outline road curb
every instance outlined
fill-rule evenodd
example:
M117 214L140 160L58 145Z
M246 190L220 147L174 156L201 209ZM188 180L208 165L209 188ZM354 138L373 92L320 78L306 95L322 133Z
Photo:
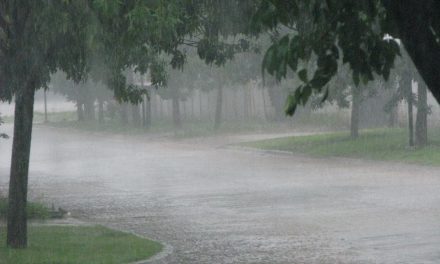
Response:
M250 152L262 154L279 155L290 156L294 156L311 157L304 154L292 152L291 151L273 150L263 149L250 147L235 145L229 145L224 147L226 149L235 150L237 151Z
M171 255L174 250L172 246L168 244L162 242L158 242L160 243L164 246L163 247L162 251L147 259L138 261L136 262L126 263L129 264L148 264L157 261L161 260ZM145 239L149 239L144 237L136 235L137 236Z

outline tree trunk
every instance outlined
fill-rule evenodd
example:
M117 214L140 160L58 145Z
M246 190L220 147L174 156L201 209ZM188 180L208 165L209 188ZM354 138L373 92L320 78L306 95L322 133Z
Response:
M390 128L396 127L398 119L398 110L397 106L393 106L391 110L390 109L389 118L389 123L388 123Z
M151 100L150 98L146 96L147 97L145 101L144 100L145 108L145 121L144 126L145 128L149 128L151 127L152 117L152 105Z
M350 126L351 138L356 140L359 136L359 126L360 106L361 100L360 96L361 96L360 92L359 87L353 86L352 89L352 100L351 119Z
M121 103L120 106L120 112L121 124L123 125L127 125L128 123L127 105L126 103L125 103Z
M9 204L7 222L7 246L13 248L23 248L27 247L27 217L26 213L27 199L28 177L30 154L32 131L33 113L33 109L35 90L34 83L30 82L23 90L16 94L16 100L14 122L14 132L12 152L9 189Z
M256 116L256 108L255 95L254 91L253 86L248 87L250 88L250 97L251 101L250 99L251 113L251 118L255 118Z
M104 122L104 104L103 100L99 99L98 100L98 120L100 124L103 124Z
M237 89L234 89L233 92L233 96L232 100L233 105L233 109L234 121L239 120L238 105L237 101L238 97Z
M408 120L409 138L409 146L412 147L414 146L414 137L413 112L413 104L412 99L410 99L407 101L408 109Z
M84 121L84 116L83 103L79 101L78 100L76 104L77 108L78 121Z
M181 118L180 109L180 105L179 100L177 96L173 96L172 101L172 111L174 126L175 129L179 129L182 128Z
M408 117L409 141L409 146L412 147L414 146L414 134L413 115L413 107L412 94L411 90L410 90L408 91L407 92L407 99ZM411 89L411 85L408 85L409 88L406 89L410 89Z
M95 119L95 109L94 100L86 100L84 104L84 108L85 114L87 121L94 121Z
M188 116L187 105L187 100L184 100L181 105L182 107L183 116L183 120L188 120Z
M132 115L133 125L136 127L140 127L141 125L141 118L139 109L139 105L137 104L132 104Z
M48 118L47 103L47 89L44 89L43 93L44 91L44 122L47 123L48 123Z
M159 119L162 119L164 115L163 110L163 102L162 98L158 97L159 104L157 105L159 105L159 109L158 114Z
M207 94L207 101L206 110L207 116L207 120L211 121L212 119L212 108L211 99L212 91L209 91Z
M409 130L408 137L409 135L408 142L410 147L414 147L414 132L413 111L413 103L412 82L412 76L411 71L407 70L402 75L402 77L400 83L400 88L403 89L406 102L407 102L408 124L408 132Z
M141 109L141 113L142 127L146 128L147 127L146 122L147 124L146 119L146 100L145 96L142 96Z
M249 104L250 94L248 92L248 87L246 86L244 87L243 88L243 113L244 119L249 119Z
M428 134L427 119L428 113L427 94L427 90L426 86L423 82L419 82L418 85L418 101L417 108L416 125L416 129L415 142L418 147L422 147L427 145L428 141Z
M221 124L222 114L223 96L223 85L219 83L217 91L216 106L215 116L214 125L214 129L217 130L218 130Z
M431 25L438 22L438 15L440 11L440 5L439 1L431 0L401 0L397 1L385 0L381 0L386 8L388 14L394 21L398 32L390 32L390 34L401 39L407 51L419 72L422 77L435 98L440 102L440 75L437 70L440 68L440 50L438 47L437 37L433 31Z
M264 118L266 121L269 120L268 112L267 111L266 100L265 91L265 87L261 87L262 95L263 108L264 114Z

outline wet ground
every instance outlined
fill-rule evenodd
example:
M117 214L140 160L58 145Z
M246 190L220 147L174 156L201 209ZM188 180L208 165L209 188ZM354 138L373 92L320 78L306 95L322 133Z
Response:
M166 243L171 251L169 255L152 263L440 263L440 169L394 163L362 161L349 159L319 159L290 155L278 155L261 152L234 149L224 146L229 143L258 137L209 138L174 141L161 138L131 137L76 132L35 126L30 177L31 197L50 202L69 210L76 216L82 219L137 233ZM9 153L9 143L0 142L0 183L5 189L8 179Z

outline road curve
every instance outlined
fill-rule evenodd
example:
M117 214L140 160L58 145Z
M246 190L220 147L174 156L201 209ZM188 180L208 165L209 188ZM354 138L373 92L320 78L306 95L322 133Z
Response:
M75 216L85 220L132 232L165 242L173 251L152 263L361 263L440 263L440 168L347 159L320 159L291 155L278 155L256 151L245 151L223 147L226 143L247 139L236 137L181 141L143 137L129 137L72 131L36 126L34 130L30 176L31 197L49 202L70 210ZM7 187L10 146L10 141L0 143L0 183L4 193Z

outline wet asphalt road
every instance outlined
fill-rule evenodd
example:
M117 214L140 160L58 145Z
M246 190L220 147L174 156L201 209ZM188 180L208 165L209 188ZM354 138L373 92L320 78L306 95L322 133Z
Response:
M140 137L128 137L78 132L35 126L30 177L31 198L48 202L72 211L73 215L85 220L132 232L164 242L168 245L169 255L152 263L440 263L440 169L395 163L375 162L346 159L318 159L289 155L281 155L228 148L224 144L247 139L237 137L178 141ZM4 192L7 183L10 149L9 143L0 142L0 183Z

